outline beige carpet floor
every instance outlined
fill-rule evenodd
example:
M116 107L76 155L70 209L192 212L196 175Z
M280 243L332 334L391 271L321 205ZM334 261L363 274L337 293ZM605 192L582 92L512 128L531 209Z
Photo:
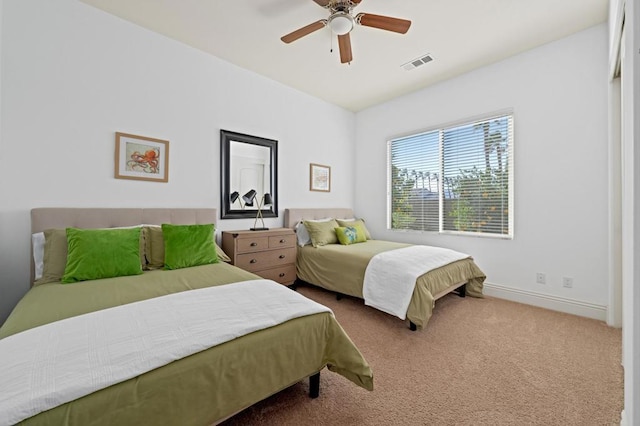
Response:
M360 299L348 298L337 301L332 293L313 287L300 287L299 292L331 308L339 321L373 368L375 389L372 393L361 389L342 377L325 369L321 373L320 398L310 399L307 394L309 381L299 383L251 407L228 420L224 425L619 425L623 401L623 385L621 361L621 332L601 322L493 298L479 299L449 295L438 301L433 316L425 329L411 332L405 322L364 305Z

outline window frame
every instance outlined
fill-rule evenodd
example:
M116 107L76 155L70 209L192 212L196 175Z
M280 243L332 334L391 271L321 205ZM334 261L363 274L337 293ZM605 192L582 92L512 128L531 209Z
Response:
M513 239L515 226L514 219L515 202L514 171L515 117L513 109L505 109L488 113L465 118L396 136L387 140L387 174L386 178L387 184L387 229L396 232L411 232L471 237L497 239ZM392 161L391 154L393 142L404 139L437 131L439 141L438 164L440 177L444 176L443 141L443 133L451 129L506 117L510 117L510 139L505 153L508 163L508 188L507 192L508 212L507 218L508 222L508 230L507 234L486 233L474 231L466 231L444 230L444 179L439 179L438 186L438 230L425 230L393 228L393 219L392 206L393 202Z

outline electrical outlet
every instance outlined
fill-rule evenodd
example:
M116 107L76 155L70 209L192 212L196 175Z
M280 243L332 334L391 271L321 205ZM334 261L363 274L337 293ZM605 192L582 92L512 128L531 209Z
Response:
M573 286L573 278L569 277L563 277L562 279L562 283L563 287L568 288L572 288Z
M536 283L542 284L546 284L546 274L544 273L539 273L536 273Z

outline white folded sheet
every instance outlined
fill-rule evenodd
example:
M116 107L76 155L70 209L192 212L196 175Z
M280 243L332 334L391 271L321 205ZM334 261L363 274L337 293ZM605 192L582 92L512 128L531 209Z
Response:
M371 259L365 271L363 293L365 304L405 320L408 309L415 286L417 278L432 270L462 259L469 258L469 255L444 248L420 245L414 245L377 254Z

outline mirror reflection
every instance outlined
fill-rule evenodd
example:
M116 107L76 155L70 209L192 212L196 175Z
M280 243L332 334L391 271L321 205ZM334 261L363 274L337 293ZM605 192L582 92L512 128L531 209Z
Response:
M270 160L271 154L269 147L249 144L239 141L231 140L230 145L230 187L232 199L236 193L239 195L236 200L238 204L234 205L232 200L232 208L238 207L242 209L256 210L258 207L257 203L253 203L251 195L247 196L250 191L254 191L253 197L263 197L265 193L269 193L271 186L270 174L271 168L271 164Z
M255 217L258 210L261 217L277 217L277 141L228 131L221 130L221 219L232 218Z

